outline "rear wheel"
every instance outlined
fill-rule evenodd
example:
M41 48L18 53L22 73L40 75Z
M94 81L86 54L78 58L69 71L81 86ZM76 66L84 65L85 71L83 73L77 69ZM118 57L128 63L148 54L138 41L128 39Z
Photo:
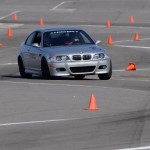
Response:
M25 73L25 68L21 57L18 57L18 61L19 71L22 78L31 78L32 76L32 74Z
M86 76L84 75L78 75L74 76L76 78L74 79L81 80Z
M102 80L109 80L111 78L112 74L112 64L110 60L110 68L108 73L102 74L98 74L99 79Z
M42 74L43 79L50 79L50 73L48 65L46 60L44 59L43 58L41 66Z

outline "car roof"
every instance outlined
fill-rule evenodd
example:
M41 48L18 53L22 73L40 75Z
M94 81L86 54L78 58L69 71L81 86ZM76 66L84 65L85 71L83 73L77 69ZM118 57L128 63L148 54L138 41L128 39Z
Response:
M38 31L45 32L52 31L56 31L69 30L81 30L81 28L77 27L51 27L49 28L41 28L34 31Z

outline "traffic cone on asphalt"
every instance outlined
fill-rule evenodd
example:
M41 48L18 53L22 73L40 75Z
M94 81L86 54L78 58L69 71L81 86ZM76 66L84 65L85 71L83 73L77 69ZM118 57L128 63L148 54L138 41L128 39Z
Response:
M136 70L136 64L132 62L130 62L129 65L125 70L128 71Z
M95 96L92 94L90 98L89 105L87 109L88 110L98 110L98 108L96 102Z
M13 15L13 20L16 21L17 20L17 16L15 12Z
M0 47L2 47L4 45L0 43Z
M134 23L134 17L132 16L130 16L130 23Z
M44 25L44 21L43 18L40 18L40 23L39 21L40 26L43 26Z
M7 33L8 38L9 37L13 36L11 28L8 28Z
M110 20L107 20L106 25L109 29L110 28L111 24Z
M139 36L138 32L136 32L134 38L135 41L139 41Z
M113 44L112 36L110 34L108 37L108 44Z

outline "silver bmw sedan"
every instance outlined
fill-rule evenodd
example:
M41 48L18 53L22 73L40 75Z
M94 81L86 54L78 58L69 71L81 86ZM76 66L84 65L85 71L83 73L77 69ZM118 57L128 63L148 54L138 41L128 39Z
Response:
M30 34L24 42L20 46L18 57L18 64L21 77L25 78L32 77L32 75L41 75L45 79L50 79L55 76L73 76L77 79L83 79L87 75L98 75L99 79L104 80L109 80L112 75L112 66L111 59L107 50L103 48L98 46L99 41L94 42L86 32L79 28L72 28L44 28L36 30Z

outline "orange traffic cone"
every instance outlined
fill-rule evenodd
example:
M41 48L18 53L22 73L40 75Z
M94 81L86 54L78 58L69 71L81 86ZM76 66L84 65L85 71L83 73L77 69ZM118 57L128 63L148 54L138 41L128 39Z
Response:
M87 109L88 110L98 110L98 108L96 102L95 96L92 94L90 98L89 105Z
M129 65L125 70L127 71L136 70L136 64L132 62L130 62Z
M135 41L138 41L139 40L139 36L138 32L136 32L134 38Z
M40 23L39 21L40 26L43 26L44 24L43 18L40 18Z
M113 44L112 36L110 34L108 37L108 44Z
M17 16L15 12L13 15L13 20L16 21L17 20Z
M109 29L111 25L111 23L109 19L106 23L106 25Z
M130 16L130 23L134 23L134 17L132 16Z
M10 37L13 36L11 28L8 28L7 35L8 36Z
M0 47L2 47L4 45L0 43Z

